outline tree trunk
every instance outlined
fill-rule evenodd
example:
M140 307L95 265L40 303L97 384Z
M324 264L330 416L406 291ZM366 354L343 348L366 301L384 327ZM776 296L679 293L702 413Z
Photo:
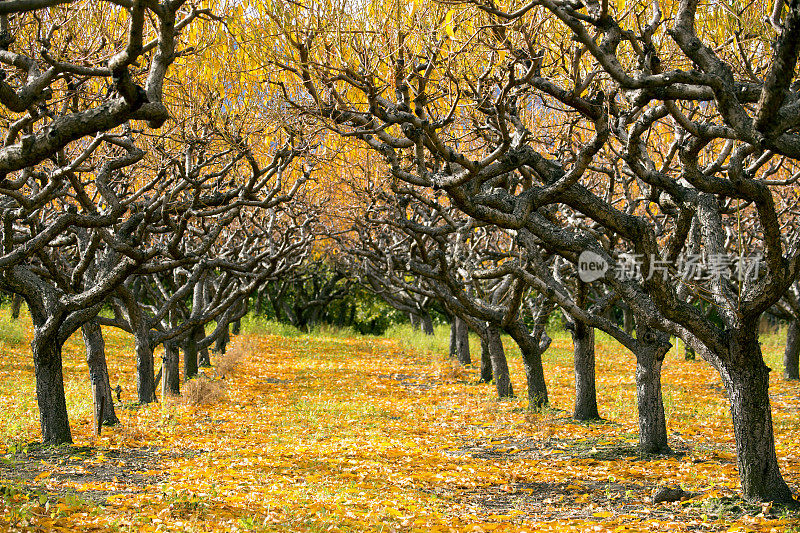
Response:
M11 308L11 317L13 320L17 320L20 314L22 299L21 295L15 293L12 295Z
M242 320L238 319L234 321L233 321L231 325L231 334L235 335L239 335L241 332L241 321Z
M214 351L217 355L224 355L226 351L228 342L230 341L230 325L226 325L221 334L217 338L215 342L215 346Z
M461 365L467 365L471 364L470 348L469 343L469 329L466 322L462 319L458 317L454 317L455 333L455 354L456 358Z
M409 313L409 317L412 330L417 331L421 330L420 329L420 320L419 316L414 313Z
M769 368L764 364L755 329L731 335L731 348L734 364L728 364L721 374L729 399L736 442L738 468L744 498L750 501L785 503L795 504L791 492L781 475L775 452L773 428L769 395Z
M162 381L162 399L170 395L180 395L179 351L173 341L167 341L164 345L164 352L162 366L163 370Z
M137 365L137 390L138 400L140 404L150 403L156 401L155 392L154 358L152 349L149 338L149 331L138 331L134 334Z
M595 373L595 336L594 329L581 320L573 320L574 327L571 332L574 346L574 357L575 389L576 393L573 417L577 420L596 420L600 418L597 405Z
M457 358L457 328L456 317L452 316L450 324L449 349L449 354L450 358Z
M183 344L184 368L184 380L187 381L198 375L198 351L196 341L194 336L190 331L185 337Z
M210 356L208 348L204 348L198 351L198 365L203 367L207 367L211 366ZM198 326L193 328L191 333L194 334L195 342L199 344L205 337L205 328L202 326Z
M788 380L796 380L800 379L800 328L797 320L791 320L788 327L786 344L784 354L784 378Z
M667 441L667 434L661 387L661 371L664 358L670 347L668 334L651 329L644 325L639 325L637 329L637 337L640 347L635 355L637 360L636 375L639 428L640 432L639 445L641 453L656 454L672 453Z
M495 326L489 325L487 332L487 339L490 359L498 398L506 398L513 397L514 395L505 353L502 342L499 328Z
M421 317L422 330L425 335L434 335L434 329L432 319L429 313L425 312Z
M86 357L90 378L94 408L93 413L94 428L99 436L101 425L114 425L120 423L117 415L116 417L106 360L105 343L100 326L95 319L82 325L82 333L86 350Z
M480 383L491 383L493 379L492 365L489 347L487 340L483 337L481 337L481 362Z
M33 355L36 383L36 391L43 441L46 445L56 445L72 442L71 434L66 406L62 369L62 347L57 341L54 335L43 336L35 326L34 331L34 338L31 345Z
M541 356L543 352L550 345L550 340L543 331L542 333L546 338L546 342L534 337L521 322L514 322L508 326L507 330L519 347L521 351L525 370L529 403L529 409L537 409L547 405L549 401Z

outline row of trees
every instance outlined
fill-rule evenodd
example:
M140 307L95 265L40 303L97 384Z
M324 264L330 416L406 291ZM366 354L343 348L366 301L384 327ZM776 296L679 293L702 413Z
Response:
M554 304L569 315L576 345L580 412L593 416L591 328L604 329L636 354L642 445L648 451L667 451L659 374L670 336L680 338L718 370L730 402L742 488L746 499L793 502L776 459L768 391L770 369L765 365L758 340L759 318L787 297L800 269L795 210L798 150L796 68L800 27L800 2L779 0L772 6L699 6L696 0L623 4L538 0L501 7L490 1L452 2L431 5L370 3L365 11L331 5L282 7L244 23L277 29L278 43L262 49L264 65L296 114L314 126L377 154L387 177L377 186L366 215L357 219L348 251L377 292L406 294L401 306L436 298L484 339L499 395L512 394L497 341L499 330L507 331L522 348L532 405L547 403L540 356L547 343L540 326ZM634 335L608 318L612 305L628 309L636 326Z
M795 208L798 152L796 63L800 52L800 0L758 6L699 7L696 0L638 2L611 6L605 1L537 0L500 7L490 1L395 2L235 5L229 17L219 17L226 6L202 8L181 0L82 2L9 0L0 4L0 100L5 137L0 152L0 198L3 220L0 289L24 297L34 322L33 356L43 437L50 444L70 441L61 370L61 345L80 328L85 336L98 420L114 421L99 324L117 327L135 335L139 402L151 402L156 396L154 349L164 345L163 391L179 390L178 349L184 352L184 376L191 376L212 343L222 352L229 326L246 312L248 295L257 294L256 305L307 329L322 318L328 304L349 289L345 274L297 267L327 244L339 266L430 332L433 305L452 318L453 352L467 364L466 331L473 329L482 340L481 373L501 397L513 394L500 335L504 331L521 347L531 407L545 405L548 397L541 356L550 344L543 325L557 306L567 317L575 346L576 418L596 418L593 329L605 330L635 354L641 447L648 452L669 451L660 388L660 369L671 338L680 338L719 371L730 401L743 493L748 499L793 502L776 459L768 392L769 376L758 342L758 320L769 311L797 319L796 284L800 262ZM322 168L328 179L323 207L309 179ZM314 249L317 224L325 224L327 238ZM786 356L797 361L796 328Z
M311 250L318 210L306 193L312 147L300 139L231 113L233 103L198 84L175 87L167 74L189 75L194 50L185 36L194 25L215 21L214 12L180 0L133 2L9 2L0 7L0 101L5 135L0 152L0 199L3 226L0 257L0 288L24 299L33 319L32 351L43 440L50 445L71 441L62 374L61 349L68 337L80 329L85 340L97 424L116 422L100 324L115 326L132 334L136 340L137 394L142 403L156 400L154 349L163 344L163 392L179 392L178 348L183 350L186 379L197 373L198 357L214 343L223 352L229 326L246 312L245 299L256 288L295 269ZM217 323L209 334L203 326Z

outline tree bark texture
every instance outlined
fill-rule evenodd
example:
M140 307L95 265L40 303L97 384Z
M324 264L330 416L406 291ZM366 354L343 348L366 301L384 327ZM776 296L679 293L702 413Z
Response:
M485 338L481 337L481 363L480 378L479 382L484 383L491 383L493 379L492 365L488 341Z
M171 341L167 341L164 345L162 385L162 398L172 395L180 395L180 377L179 352L176 345Z
M210 356L208 348L205 348L198 350L198 365L202 367L206 367L211 366ZM205 328L202 326L198 326L193 328L191 334L193 334L196 342L198 345L205 337Z
M228 344L230 340L230 325L227 325L223 330L221 334L216 338L214 352L219 356L224 355L226 352Z
M146 326L145 321L142 321L141 325L135 330L134 334L137 365L137 390L138 400L140 404L150 403L156 401L155 388L154 363L153 352L149 336L149 330Z
M422 330L425 335L434 335L434 329L432 319L429 313L425 312L421 317L421 324Z
M35 372L37 401L39 409L41 429L44 443L48 445L56 445L72 442L66 405L62 368L62 348L55 335L42 335L39 327L34 327L34 338L31 344Z
M794 503L791 492L781 475L775 451L773 427L769 394L769 369L763 362L757 337L757 332L753 331L742 335L731 334L731 341L733 358L737 363L721 373L724 384L729 398L737 451L737 461L744 499L752 501L787 503Z
M470 348L469 343L469 329L466 322L459 317L455 317L453 321L454 327L451 327L451 336L454 328L455 332L455 357L461 365L467 365L471 364Z
M549 336L543 344L541 339L537 339L519 322L514 322L508 326L507 330L521 350L526 375L527 393L529 401L529 409L537 409L547 405L549 401L541 355L550 343Z
M511 380L504 349L502 342L499 328L490 325L487 329L487 340L493 376L498 396L498 398L509 398L514 396Z
M629 308L626 306L622 308L623 314L623 327L626 334L632 334L634 327L633 314Z
M788 380L796 380L800 379L800 328L797 320L791 320L788 327L786 344L784 354L784 377Z
M86 350L86 358L89 371L92 392L94 411L94 427L98 435L102 425L113 425L118 424L119 420L115 413L113 397L108 373L105 350L105 343L100 326L95 319L82 325L82 333Z
M449 348L449 354L450 358L457 358L457 350L456 346L457 342L457 327L456 320L455 316L452 316L450 323Z
M639 428L639 448L642 453L655 454L670 453L672 449L668 447L666 425L661 386L661 371L664 358L670 347L667 334L640 324L637 328L637 337L640 347L635 355L637 361L636 376Z
M183 343L184 369L184 380L187 381L198 375L198 350L196 340L193 334L191 332L186 335Z
M597 404L595 370L595 336L594 329L581 320L573 320L574 327L571 332L573 341L574 351L575 390L576 392L573 417L577 420L596 420L600 418Z

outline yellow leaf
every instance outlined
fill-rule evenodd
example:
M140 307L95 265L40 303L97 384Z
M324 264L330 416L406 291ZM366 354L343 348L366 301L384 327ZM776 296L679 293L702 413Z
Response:
M452 9L447 12L445 19L445 30L451 39L455 38L454 24L453 21L454 10Z

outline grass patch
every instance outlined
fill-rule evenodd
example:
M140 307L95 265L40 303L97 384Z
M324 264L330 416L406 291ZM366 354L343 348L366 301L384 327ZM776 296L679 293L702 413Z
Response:
M320 337L345 338L351 338L361 336L356 332L349 328L343 328L327 324L321 324L313 327L309 332L305 332L297 328L293 325L249 314L242 319L242 330L245 334L254 335L275 335L290 338L303 336Z
M220 402L226 399L226 386L223 381L215 379L211 379L204 375L201 375L196 378L190 380L184 386L182 394L184 402L189 405L212 405Z
M4 308L0 311L0 342L15 346L21 345L27 340L25 323L27 316L27 308L23 307L21 311L19 319L12 319L10 309Z
M405 347L423 352L431 353L445 357L449 357L450 343L450 326L446 324L434 326L434 335L428 335L418 329L414 329L409 323L404 324L397 324L390 326L384 334L384 338L397 340ZM479 363L481 351L480 338L471 331L470 336L470 354L474 364ZM509 346L507 338L504 342Z
M285 337L296 337L305 334L291 325L276 321L267 319L263 317L248 314L241 320L242 330L245 334L256 335L275 335Z
M308 335L314 337L326 337L343 339L346 338L355 338L362 337L362 335L350 328L340 327L328 324L319 324L312 328Z

